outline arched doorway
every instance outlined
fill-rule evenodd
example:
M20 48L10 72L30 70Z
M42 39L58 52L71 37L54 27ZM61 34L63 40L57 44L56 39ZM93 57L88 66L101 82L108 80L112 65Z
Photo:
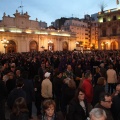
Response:
M118 49L118 43L115 41L112 42L110 48L111 46L111 50L115 50Z
M30 44L30 52L33 52L38 51L38 46L36 41L31 41Z
M108 42L102 42L101 45L101 49L104 50L108 50L109 49L108 46Z
M49 41L48 44L48 51L54 51L54 45L52 41Z
M13 40L9 40L9 43L6 48L6 52L8 53L12 53L17 52L16 49L16 44Z
M63 51L67 51L68 49L68 43L66 41L62 43Z

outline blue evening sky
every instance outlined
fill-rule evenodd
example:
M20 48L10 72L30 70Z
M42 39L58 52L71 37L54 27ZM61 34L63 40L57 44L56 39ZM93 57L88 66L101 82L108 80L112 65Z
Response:
M30 16L30 20L35 20L37 17L38 19L38 21L44 21L48 23L49 26L53 20L54 22L56 18L57 19L63 17L74 17L83 18L84 16L84 14L92 14L96 13L100 11L100 5L103 4L106 6L105 9L105 10L114 8L118 7L116 4L116 0L4 0L0 0L0 20L2 19L4 11L7 14L5 15L9 15L13 17L13 15L16 11L17 9L20 13L21 12L21 8L18 7L21 6L21 1L22 1L23 9L24 14L27 11Z

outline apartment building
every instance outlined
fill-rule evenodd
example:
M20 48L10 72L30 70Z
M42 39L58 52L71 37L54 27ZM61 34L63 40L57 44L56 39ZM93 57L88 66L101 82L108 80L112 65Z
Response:
M76 49L79 49L77 50L81 49L88 50L93 49L91 50L96 49L98 49L98 25L96 21L92 20L90 16L88 15L87 15L82 19L76 18L72 18L70 19L65 21L64 26L62 26L62 29L66 31L72 32L76 34Z
M120 49L120 9L116 8L112 9L106 10L105 11L99 12L98 16L99 26L99 30L98 45L100 50L116 50Z

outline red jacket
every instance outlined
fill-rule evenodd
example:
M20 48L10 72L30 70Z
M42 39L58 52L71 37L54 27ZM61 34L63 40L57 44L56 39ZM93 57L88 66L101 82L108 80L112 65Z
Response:
M91 81L88 79L86 79L83 81L82 88L83 89L85 93L85 97L88 103L91 103L93 99L93 87Z

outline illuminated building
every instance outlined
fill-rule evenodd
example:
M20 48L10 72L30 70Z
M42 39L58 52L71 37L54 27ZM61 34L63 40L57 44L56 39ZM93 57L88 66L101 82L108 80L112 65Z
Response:
M36 17L36 20L29 20L29 16L30 17L27 12L23 14L19 13L16 9L16 12L13 17L7 16L4 12L3 18L0 22L0 40L8 40L9 42L6 46L6 51L5 49L4 51L4 46L1 41L0 44L0 52L3 53L7 52L5 53L18 52L22 52L39 51L46 50L53 51L72 50L76 47L75 46L73 43L75 43L75 40L76 38L74 34L70 32L60 30L48 29L41 28L37 19Z
M77 18L72 18L65 21L64 26L62 26L62 28L63 30L72 32L76 34L76 48L77 50L81 50L81 48L84 50L91 50L98 49L98 22L97 22L90 17L90 15L85 15L85 18L81 19Z
M99 30L98 45L99 49L102 50L116 50L120 49L120 9L116 8L114 9L112 9L101 12L98 13Z

